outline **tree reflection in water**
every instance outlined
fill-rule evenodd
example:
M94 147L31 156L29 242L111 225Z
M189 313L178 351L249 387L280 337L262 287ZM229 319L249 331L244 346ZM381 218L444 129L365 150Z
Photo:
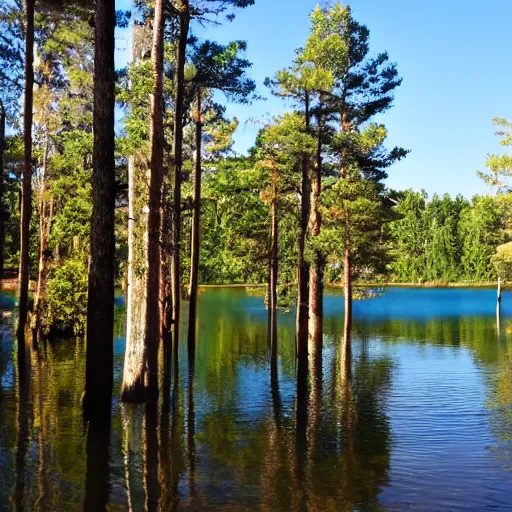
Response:
M354 319L351 344L343 337L340 317L325 317L323 345L309 344L308 360L296 362L293 315L279 315L278 327L269 345L267 319L260 298L226 290L202 294L199 306L198 340L191 358L185 342L180 345L179 358L161 359L160 396L157 405L121 405L114 395L110 422L84 424L80 403L85 366L84 340L59 340L26 345L25 357L20 359L17 344L2 330L0 349L0 503L10 503L14 510L73 510L79 503L89 510L183 510L256 509L266 511L293 510L380 510L381 490L394 483L390 463L393 448L389 413L404 405L392 384L401 370L394 357L404 346L420 365L429 364L427 347L450 347L450 354L471 354L477 368L485 368L484 390L495 390L490 414L495 440L487 464L501 464L510 446L510 355L507 345L507 319L503 318L502 341L496 341L495 317L413 318L405 321L396 318Z

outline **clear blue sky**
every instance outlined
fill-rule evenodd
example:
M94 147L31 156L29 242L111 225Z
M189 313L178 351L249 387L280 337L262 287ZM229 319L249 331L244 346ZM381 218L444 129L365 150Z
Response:
M512 69L510 58L512 51L512 0L489 0L485 2L474 0L349 0L357 20L367 25L371 32L370 43L372 53L387 50L403 78L403 85L397 90L394 107L379 120L385 123L389 131L388 146L399 145L412 150L407 159L390 168L388 185L395 188L425 189L430 193L461 193L468 197L488 190L475 175L475 170L483 169L486 153L502 151L490 120L494 116L512 118ZM225 42L241 38L248 42L248 58L254 63L250 73L268 99L248 106L229 105L228 114L239 118L241 124L235 139L235 150L242 153L253 144L256 133L261 125L250 121L254 119L265 120L290 108L281 100L270 96L262 84L265 77L290 64L294 56L294 49L302 45L308 33L309 23L308 13L320 2L312 0L257 0L254 6L238 12L235 21L229 24L203 28L193 25L193 32L201 37ZM121 51L128 44L120 40L118 46Z

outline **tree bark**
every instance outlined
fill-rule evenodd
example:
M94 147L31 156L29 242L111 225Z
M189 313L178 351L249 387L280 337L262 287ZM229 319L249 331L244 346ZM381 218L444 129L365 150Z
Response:
M177 50L176 72L175 81L176 86L175 101L174 140L174 163L175 169L174 184L173 236L172 280L173 320L173 337L176 348L179 342L179 334L181 287L180 253L181 245L181 190L183 157L182 153L183 147L183 122L184 100L184 72L186 56L186 50L190 21L189 0L181 0L179 8L179 21L180 29ZM177 353L177 347L174 352Z
M350 340L350 335L352 323L352 286L351 263L351 258L350 243L347 239L346 243L344 255L344 330L344 337L346 340Z
M296 314L297 350L297 357L307 359L308 351L308 328L309 314L308 310L309 292L309 265L305 259L304 255L310 208L310 166L309 157L305 155L303 158L302 167L301 202L300 229L298 248L297 275L297 310ZM309 133L310 126L309 93L306 91L305 100L305 111L306 129Z
M4 159L5 139L5 132L6 116L4 107L0 98L0 278L3 278L4 264L5 227L5 222L7 219L7 209L4 202L5 190Z
M147 214L143 211L148 199L148 186L147 181L136 161L136 157L130 157L128 164L128 178L129 214L128 223L127 304L127 317L126 342L121 399L125 402L140 402L144 401L145 341L147 270Z
M271 354L275 353L277 349L276 345L277 341L277 296L278 274L278 214L277 210L278 180L277 168L274 163L272 168L271 199L271 236L269 264L269 294L268 315L269 339Z
M94 135L92 195L93 208L91 222L90 256L88 292L87 327L86 379L83 407L86 415L109 415L113 380L113 344L114 302L115 210L114 99L115 74L114 57L115 0L97 0L95 7L94 103L93 128Z
M317 345L322 344L323 322L323 304L324 282L324 274L325 260L321 251L317 249L314 252L313 261L310 268L309 283L309 335L310 341ZM318 136L317 163L312 180L311 191L311 203L310 228L312 237L318 237L320 233L321 229L322 220L319 208L322 174L322 145L321 132ZM321 131L321 122L319 119L319 128Z
M24 162L22 178L21 201L20 251L19 274L19 292L18 297L19 309L17 334L19 341L23 339L28 310L29 266L29 255L30 223L32 211L32 191L31 187L32 171L32 131L33 109L33 91L34 73L33 66L34 26L34 18L35 0L25 0L25 82L24 105Z
M195 146L196 150L195 163L193 175L193 198L192 221L191 246L191 262L189 292L189 318L188 347L190 352L194 352L195 347L197 314L198 288L198 281L200 245L200 221L201 199L201 150L202 128L201 109L202 103L201 88L198 84L196 93L197 109L195 125Z
M164 137L163 116L164 110L163 87L164 22L163 0L156 0L155 4L152 57L154 85L151 103L151 120L150 133L151 155L148 227L148 264L146 320L146 341L145 346L147 371L145 381L146 392L149 399L154 399L158 394L158 350L159 344L161 315L159 298L161 265L160 238L163 174L163 155Z

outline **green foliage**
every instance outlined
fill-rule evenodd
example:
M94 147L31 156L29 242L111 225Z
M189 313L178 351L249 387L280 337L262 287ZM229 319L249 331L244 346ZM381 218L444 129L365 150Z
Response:
M87 302L87 262L82 255L78 254L64 260L62 264L54 268L50 273L44 309L44 320L47 330L54 329L60 332L67 332L71 331L75 334L83 333L86 324Z
M492 256L491 260L495 267L497 275L504 281L509 281L512 277L512 242L508 242L497 247L496 253Z
M509 182L512 177L512 155L508 154L488 154L486 161L486 165L488 172L477 171L477 175L486 183L495 189L498 193L503 192L509 192L512 190ZM493 118L493 124L500 129L495 134L501 137L500 144L506 147L512 146L512 123L502 118Z

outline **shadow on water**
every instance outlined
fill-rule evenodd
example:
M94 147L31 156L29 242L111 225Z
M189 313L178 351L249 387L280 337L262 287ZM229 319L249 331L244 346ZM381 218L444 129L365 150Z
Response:
M158 403L145 406L120 404L115 393L109 421L84 424L80 403L84 387L85 351L82 339L27 344L22 359L6 318L0 319L0 510L73 510L83 505L84 510L259 510L268 511L401 509L411 505L420 510L452 510L455 504L475 510L512 503L510 413L512 381L510 340L511 323L504 299L499 341L495 313L479 315L475 304L451 305L449 314L439 315L437 302L449 303L455 296L440 300L438 291L428 294L436 304L420 298L417 312L402 292L356 304L351 343L342 337L343 316L334 304L342 305L341 298L328 297L322 346L310 342L306 361L296 361L293 316L280 313L274 334L269 332L263 300L239 290L212 290L200 295L195 352L190 354L185 337L176 346L178 357L161 355L160 396ZM123 351L122 320L117 333L115 384L120 385ZM454 498L454 489L465 490Z

